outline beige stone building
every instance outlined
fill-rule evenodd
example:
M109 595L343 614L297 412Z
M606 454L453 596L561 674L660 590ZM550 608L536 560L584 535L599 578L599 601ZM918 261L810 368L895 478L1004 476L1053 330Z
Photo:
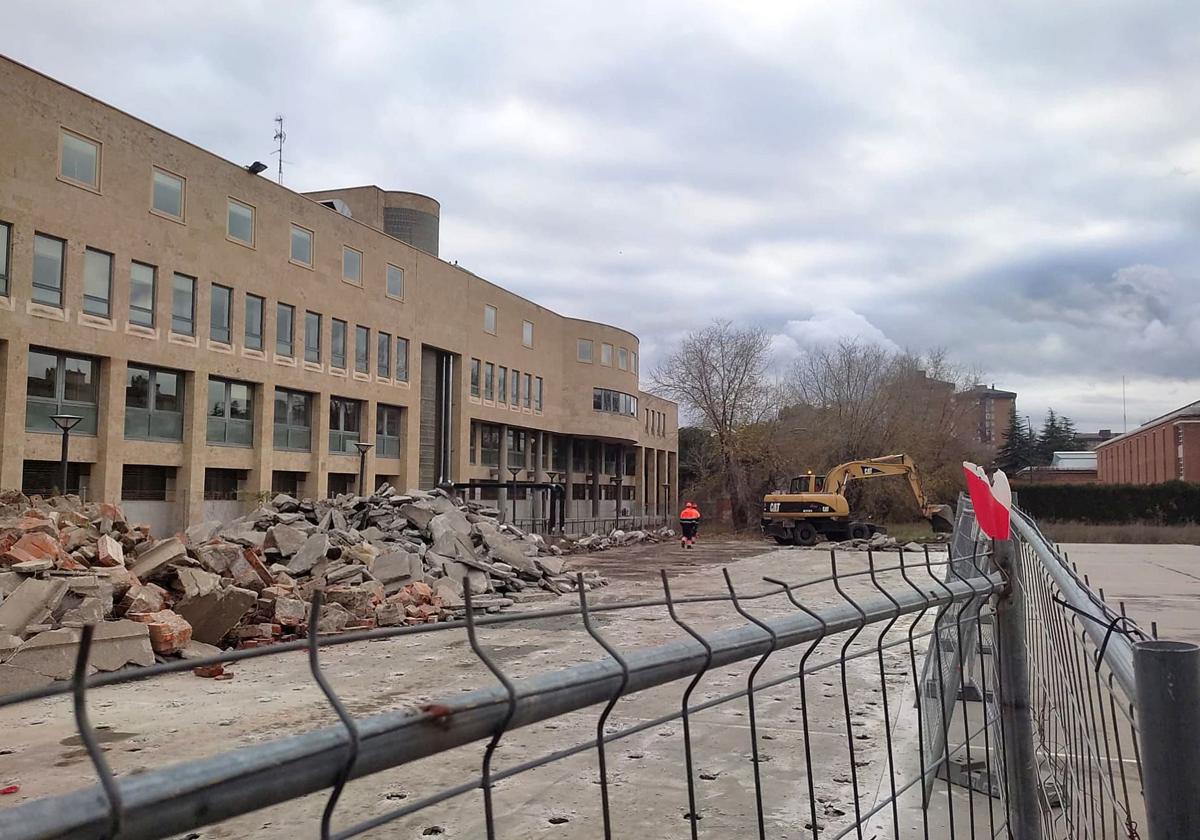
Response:
M356 489L360 460L355 442L373 443L365 458L368 483L427 488L446 482L477 485L467 492L513 506L496 480L563 484L570 520L674 516L677 492L677 406L639 390L639 339L618 327L564 317L438 258L438 203L422 195L361 187L301 195L16 63L0 58L0 104L7 116L0 167L0 487L43 493L58 485L61 437L50 416L69 413L83 418L70 437L69 488L93 498L118 499L160 530L198 519L230 517L262 495L280 491L317 497ZM517 489L517 519L545 517L547 489Z

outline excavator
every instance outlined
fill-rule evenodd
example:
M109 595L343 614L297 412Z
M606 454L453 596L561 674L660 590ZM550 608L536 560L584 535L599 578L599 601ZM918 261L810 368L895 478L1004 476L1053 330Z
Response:
M852 513L844 493L850 481L899 475L905 476L924 517L929 520L935 532L947 533L953 530L953 512L949 505L931 503L924 493L915 464L909 456L901 454L847 462L834 467L824 476L813 475L811 469L807 474L793 478L787 492L767 495L764 499L761 523L764 534L780 544L813 545L823 538L828 540L865 539L884 529L872 523L858 520Z

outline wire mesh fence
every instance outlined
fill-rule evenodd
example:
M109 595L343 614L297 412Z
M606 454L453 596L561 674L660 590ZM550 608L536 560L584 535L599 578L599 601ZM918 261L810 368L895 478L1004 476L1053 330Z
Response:
M1145 637L1133 622L1104 601L1021 513L1015 514L1015 558L979 537L968 503L962 502L953 543L912 554L787 549L725 571L718 588L661 574L658 593L632 602L599 598L580 585L578 603L513 614L487 614L469 605L463 622L309 636L303 641L88 677L92 636L84 631L72 681L0 697L0 713L69 695L78 739L95 773L93 785L0 810L0 838L162 838L223 822L228 837L257 834L247 816L287 808L293 832L336 838L429 835L490 838L548 836L570 820L577 835L611 838L653 832L656 837L736 836L837 838L1136 837L1146 818L1132 645ZM114 775L89 709L104 692L151 688L197 666L283 657L304 655L314 703L309 730L177 763L163 755L141 773ZM421 641L448 669L453 649L480 675L468 689L431 696L419 705L367 714L360 698L346 698L336 651L368 645L370 667L381 668L387 646ZM1009 816L1024 789L1035 790L1037 820ZM1028 674L1013 673L1012 638L1021 638ZM323 605L318 591L311 602L310 628L316 628ZM383 780L405 779L404 795L393 795ZM556 652L567 661L553 669L541 655ZM1025 763L1020 733L1027 734L1033 760ZM1024 603L1020 613L1005 610L1014 598Z

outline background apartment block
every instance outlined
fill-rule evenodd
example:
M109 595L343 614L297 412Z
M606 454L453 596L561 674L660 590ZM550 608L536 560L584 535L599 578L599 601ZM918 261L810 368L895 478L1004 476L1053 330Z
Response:
M439 206L427 196L362 187L300 195L7 59L0 59L0 103L8 116L0 181L0 486L42 493L56 485L60 437L49 416L67 412L84 418L71 437L70 489L94 498L119 499L158 530L235 514L260 495L282 491L317 498L356 488L359 462L355 441L375 443L367 458L368 483L425 488L452 482L518 479L564 483L570 518L673 515L677 494L677 407L639 389L639 339L619 328L558 315L437 257ZM519 494L517 518L538 515L538 498ZM492 488L471 492L512 505L504 492Z

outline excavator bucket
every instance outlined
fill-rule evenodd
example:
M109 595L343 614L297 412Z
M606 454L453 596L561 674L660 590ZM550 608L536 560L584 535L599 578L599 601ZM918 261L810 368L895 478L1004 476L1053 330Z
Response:
M935 533L949 533L953 532L954 526L954 512L950 505L930 505L925 510L925 516L930 521L932 528Z

